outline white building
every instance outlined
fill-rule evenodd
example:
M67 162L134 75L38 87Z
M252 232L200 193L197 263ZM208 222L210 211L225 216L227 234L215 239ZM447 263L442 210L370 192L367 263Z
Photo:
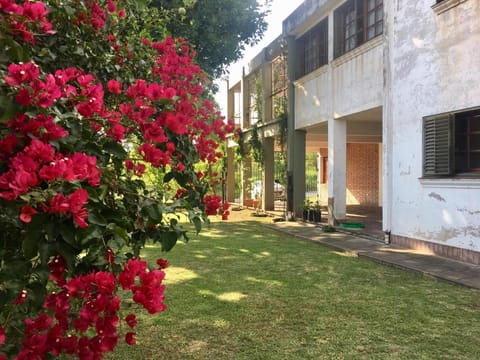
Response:
M442 255L480 264L480 20L480 0L411 1L403 0L307 0L283 22L283 40L286 44L289 82L288 93L288 134L287 147L288 209L297 214L305 197L305 153L313 151L318 154L319 190L319 198L327 204L331 225L346 218L346 205L382 206L382 226L387 240L409 247L421 248Z
M480 0L443 0L436 3L432 1L395 1L385 2L384 71L385 75L383 125L385 170L384 181L383 223L385 230L391 231L392 241L408 246L425 248L440 254L480 264L480 20Z

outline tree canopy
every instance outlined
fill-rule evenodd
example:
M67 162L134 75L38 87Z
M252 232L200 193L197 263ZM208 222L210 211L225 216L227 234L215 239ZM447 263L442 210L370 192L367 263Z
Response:
M152 5L158 8L172 10L172 17L166 25L168 31L175 37L182 37L189 41L195 48L197 53L197 61L200 67L212 77L217 78L224 74L227 66L241 58L246 46L254 45L260 41L267 27L266 18L269 12L270 0L265 0L261 3L256 0L203 0L199 1L193 0L153 0Z

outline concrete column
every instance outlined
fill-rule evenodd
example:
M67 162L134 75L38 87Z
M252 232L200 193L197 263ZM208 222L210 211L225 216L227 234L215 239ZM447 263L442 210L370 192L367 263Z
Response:
M250 95L249 93L248 80L245 75L245 69L243 69L241 84L241 94L240 99L241 97L241 127L242 129L246 129L250 128L250 116L249 111L250 101L249 97Z
M317 155L317 201L320 202L321 196L321 184L323 172L322 165L322 160L323 158L320 152L318 152Z
M297 53L295 36L287 36L287 63L289 79L288 84L288 123L287 146L287 217L302 217L302 211L301 207L305 198L305 153L306 133L302 130L296 130L295 123L295 87L294 82L297 70Z
M264 167L262 183L263 187L262 195L262 208L265 210L274 210L274 145L274 137L269 137L263 139L264 153Z
M329 16L328 23L328 62L330 65L330 62L334 60L334 45L335 47L334 40L334 13L333 11L329 13L328 18Z
M227 92L228 90L227 97L227 118L230 119L234 119L235 113L235 88L229 88L229 82L227 79Z
M380 144L378 144L379 152L379 160L378 158L379 165L378 180L379 184L378 195L378 206L382 206L383 200L383 154L382 149L383 151L383 146L380 142Z
M295 130L293 138L293 150L291 166L291 171L293 175L293 208L296 217L301 218L303 214L302 206L305 200L306 182L305 170L306 154L306 132L302 130Z
M263 107L262 111L263 115L263 122L267 123L272 121L272 96L271 98L272 90L272 63L265 61L262 65L262 77L263 99Z
M251 183L252 169L251 167L252 161L250 157L245 157L242 159L241 170L242 187L241 196L241 202L244 206L245 204L245 200L251 198Z
M393 59L394 25L395 21L394 17L395 9L393 2L387 2L384 6L384 31L383 29L384 43L383 51L384 73L383 104L382 111L382 143L383 147L382 152L383 156L382 169L382 227L385 234L385 242L390 243L390 235L392 231L393 205L393 137L394 139L392 118L393 116L392 85L393 81L392 77Z
M235 201L235 164L234 160L235 154L235 149L231 147L227 147L227 170L226 183L227 201L231 203Z
M338 120L331 118L328 122L328 163L329 167L328 186L328 200L329 224L334 225L336 220L344 220L346 217L346 144L347 124L346 120Z

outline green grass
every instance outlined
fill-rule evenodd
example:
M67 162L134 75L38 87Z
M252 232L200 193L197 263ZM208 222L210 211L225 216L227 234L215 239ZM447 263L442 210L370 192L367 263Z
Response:
M166 257L172 266L167 269L167 311L150 317L139 310L138 345L131 347L121 344L110 358L115 359L393 359L479 359L480 352L480 292L453 285L415 273L401 270L343 254L310 242L299 240L266 228L259 221L214 223L210 229L192 237L190 243L177 245L170 253L161 253L157 247L146 248L146 256L152 261L158 257Z

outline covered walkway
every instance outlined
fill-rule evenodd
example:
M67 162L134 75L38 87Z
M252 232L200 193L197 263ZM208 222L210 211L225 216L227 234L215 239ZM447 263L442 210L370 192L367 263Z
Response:
M403 248L392 244L386 245L380 241L374 241L357 236L340 232L329 233L323 232L321 227L309 223L293 221L283 221L265 225L271 228L283 232L301 239L317 242L321 244L343 252L366 258L388 265L397 267L408 270L415 271L463 286L480 289L480 266L445 258L423 251Z

